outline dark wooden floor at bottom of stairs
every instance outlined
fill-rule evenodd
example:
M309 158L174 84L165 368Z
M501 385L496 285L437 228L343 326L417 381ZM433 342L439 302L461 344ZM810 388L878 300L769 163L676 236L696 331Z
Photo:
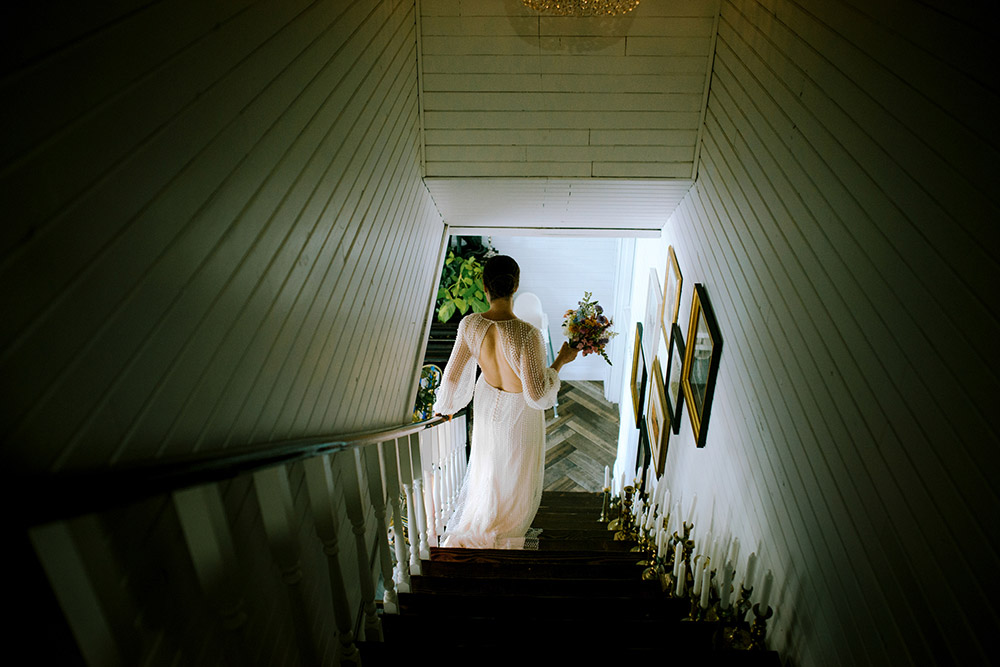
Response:
M621 659L653 661L651 665L679 661L699 667L707 665L780 667L776 651L735 651L715 649L717 624L682 620L689 610L689 602L664 596L658 583L642 581L636 555L627 551L633 544L614 541L604 526L596 521L600 511L599 494L546 492L533 526L542 528L539 551L453 549L432 548L431 559L422 563L423 574L412 578L411 592L400 595L400 614L382 616L384 642L360 642L363 665L401 665L416 659L421 665L598 665Z

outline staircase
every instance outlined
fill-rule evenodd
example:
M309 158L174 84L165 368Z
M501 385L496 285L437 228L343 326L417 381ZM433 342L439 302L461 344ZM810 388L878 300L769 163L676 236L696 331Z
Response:
M634 543L613 541L613 535L599 521L601 495L570 492L545 492L533 525L543 530L537 551L430 548L430 560L422 561L422 575L412 577L410 593L399 593L400 614L382 616L385 643L360 642L363 665L399 665L417 653L432 659L434 665L533 664L541 663L591 665L625 658L657 661L692 660L691 665L780 666L776 651L728 651L713 648L718 624L682 620L691 608L687 599L673 599L662 593L659 582L641 580L640 555L629 551Z

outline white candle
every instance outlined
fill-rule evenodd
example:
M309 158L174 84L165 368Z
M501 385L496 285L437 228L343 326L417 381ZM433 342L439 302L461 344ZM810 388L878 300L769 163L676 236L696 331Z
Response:
M721 561L719 555L720 541L719 536L714 536L712 543L710 554L710 557L713 563L720 563Z
M603 489L610 489L610 468L606 464L604 471L604 484Z
M663 508L664 512L669 514L670 500L670 492L664 483L664 491L661 498L660 506Z
M676 582L675 593L677 597L682 597L684 594L684 589L686 581L686 569L683 561L680 561L680 566Z
M700 594L701 586L702 559L701 555L696 555L692 561L693 579L692 595L696 597Z
M743 587L749 589L753 587L754 576L756 567L757 559L756 553L752 552L749 557L748 562L747 569L743 584Z
M694 494L690 508L688 514L687 523L693 524L694 520L694 514L697 502L697 494Z
M733 541L731 550L728 561L729 559L734 564L738 562L738 558L740 543L738 537L735 537Z
M680 567L682 559L682 547L680 543L675 544L674 563L673 575L677 578Z
M710 586L706 583L707 572L703 572L701 576L702 580L702 586L700 592L700 599L699 603L702 608L707 608L709 603ZM702 569L705 570L707 566L707 562L705 565Z
M724 610L729 607L730 594L731 590L734 570L732 561L728 561L725 566L721 594L721 606Z
M769 569L763 583L759 606L760 612L765 614L768 607L773 581L773 574Z

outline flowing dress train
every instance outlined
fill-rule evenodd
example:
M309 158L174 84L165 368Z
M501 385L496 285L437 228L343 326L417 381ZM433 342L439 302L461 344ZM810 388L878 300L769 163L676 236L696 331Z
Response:
M532 548L534 535L529 529L539 505L543 486L545 451L544 410L555 404L560 383L557 371L546 366L541 332L530 324L518 319L494 321L474 312L462 319L433 409L440 414L452 414L474 400L472 443L468 466L452 516L446 522L442 546L482 548ZM475 382L475 372L483 339L492 325L498 328L499 349L521 382L523 391L516 393L503 391L490 385L482 374Z

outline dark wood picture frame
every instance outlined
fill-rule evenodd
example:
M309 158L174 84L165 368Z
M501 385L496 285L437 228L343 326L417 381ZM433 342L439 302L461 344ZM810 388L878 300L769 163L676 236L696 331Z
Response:
M641 322L637 322L635 335L630 386L636 427L640 428L642 424L643 404L645 395L647 376L642 340L643 327Z
M679 434L684 402L684 393L682 388L683 366L685 351L684 339L679 324L673 323L671 331L667 367L664 380L667 411L674 435Z
M682 386L697 446L705 447L709 421L723 343L718 324L705 287L700 283L696 283L694 287L682 374Z
M655 475L659 478L663 473L666 460L671 429L671 423L666 408L666 400L662 378L659 358L655 358L653 364L645 420L651 455L651 462Z

